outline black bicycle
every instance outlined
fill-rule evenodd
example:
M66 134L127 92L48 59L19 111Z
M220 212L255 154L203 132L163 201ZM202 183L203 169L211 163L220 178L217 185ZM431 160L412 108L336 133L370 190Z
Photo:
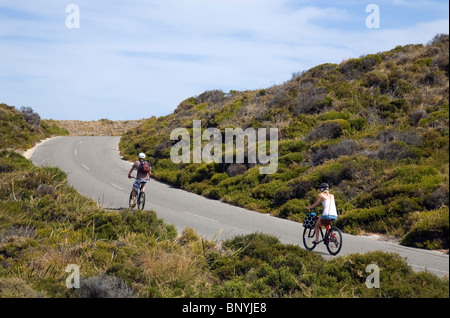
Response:
M143 190L143 188L146 183L147 182L140 182L140 186L136 194L136 205L139 210L143 210L145 205L145 202L146 198L145 193ZM132 208L133 208L134 201L133 198L133 189L130 194L129 201L129 207Z
M304 245L307 250L311 251L319 244L323 242L326 246L328 251L331 255L337 255L340 251L342 247L343 238L341 230L335 226L332 227L333 221L327 219L327 223L325 225L326 230L324 234L322 226L320 228L320 234L322 239L317 243L315 243L316 232L315 227L305 227L303 233L303 241ZM316 220L319 218L316 216Z

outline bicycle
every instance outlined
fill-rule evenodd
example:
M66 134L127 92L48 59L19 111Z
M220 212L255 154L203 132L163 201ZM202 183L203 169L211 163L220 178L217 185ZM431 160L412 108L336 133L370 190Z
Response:
M140 186L136 194L136 205L139 210L143 210L145 205L145 201L146 197L145 196L145 192L143 191L142 190L146 182L140 182ZM132 208L133 206L134 201L133 198L133 189L130 194L129 201L129 207ZM138 179L135 177L133 177L133 179Z
M327 224L325 224L325 235L323 232L322 224L320 227L320 232L322 240L317 243L315 243L316 232L315 227L311 228L305 227L303 233L303 244L307 250L312 251L316 246L322 242L325 244L328 251L331 255L337 255L340 251L342 247L343 238L341 230L335 226L332 225L334 221L327 220ZM316 220L320 217L316 216Z

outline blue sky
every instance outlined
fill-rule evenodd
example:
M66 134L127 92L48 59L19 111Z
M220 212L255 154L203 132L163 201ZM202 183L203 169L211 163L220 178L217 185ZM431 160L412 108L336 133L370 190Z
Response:
M323 63L338 63L349 58L389 50L398 45L427 43L438 33L449 33L449 1L427 0L362 1L358 0L337 1L279 0L94 0L19 0L0 0L0 101L17 107L30 106L44 118L88 120L107 118L114 120L137 119L166 115L172 112L181 101L211 89L220 89L224 91L266 88L289 80L292 74ZM380 8L380 28L366 28L366 7L374 3ZM77 5L80 11L80 28L66 27L66 7L71 4Z

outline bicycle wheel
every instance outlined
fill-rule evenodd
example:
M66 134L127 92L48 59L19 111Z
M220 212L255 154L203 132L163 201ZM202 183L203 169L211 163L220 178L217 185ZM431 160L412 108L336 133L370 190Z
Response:
M134 202L133 203L133 198L132 191L131 191L129 199L129 207L131 208Z
M328 232L328 238L325 242L328 252L332 255L337 255L340 251L342 247L342 234L339 228L333 226Z
M145 205L145 192L140 192L139 195L138 202L137 206L138 204L138 209L143 210Z
M314 243L315 239L315 229L305 228L304 227L303 236L303 243L305 248L310 251L314 249L315 248L317 244Z

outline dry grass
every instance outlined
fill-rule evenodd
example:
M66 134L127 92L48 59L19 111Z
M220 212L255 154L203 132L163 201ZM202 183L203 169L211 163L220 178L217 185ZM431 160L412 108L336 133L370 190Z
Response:
M60 127L64 128L69 131L70 136L119 136L131 129L136 127L141 124L143 120L126 120L114 121L107 119L101 119L97 121L62 120L50 120L54 123Z
M143 269L146 277L150 278L149 283L158 286L159 291L163 297L182 297L189 296L189 293L195 290L206 288L210 288L214 281L212 275L205 268L205 258L190 250L190 248L181 248L175 244L167 242L156 245L153 249L142 249L135 259L136 266Z

